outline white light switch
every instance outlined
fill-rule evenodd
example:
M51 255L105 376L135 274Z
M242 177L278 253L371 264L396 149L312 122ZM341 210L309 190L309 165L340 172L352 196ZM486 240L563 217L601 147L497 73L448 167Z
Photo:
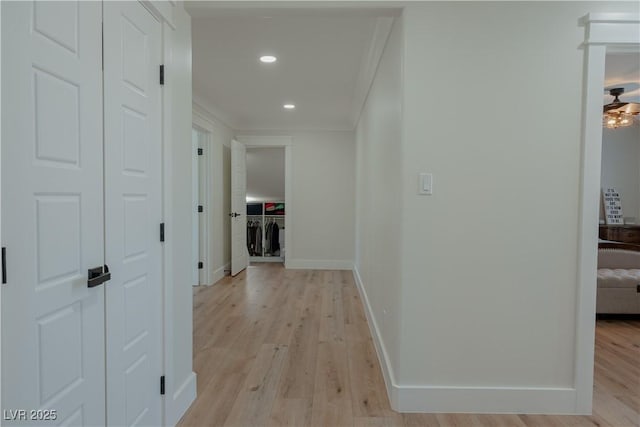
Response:
M433 188L432 181L433 181L431 173L419 173L419 189L418 194L425 195L431 195Z

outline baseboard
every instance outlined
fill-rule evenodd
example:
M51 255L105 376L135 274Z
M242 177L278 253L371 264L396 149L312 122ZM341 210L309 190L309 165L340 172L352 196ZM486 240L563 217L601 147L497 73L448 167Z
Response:
M406 412L448 413L533 414L576 415L576 390L572 388L562 388L470 387L403 386L397 386L397 411Z
M229 271L230 269L230 263L228 263L220 267L212 272L212 277L211 284L214 284L226 276L225 271Z
M354 279L362 301L370 332L373 339L374 345L382 371L385 384L388 396L392 409L399 411L398 406L398 397L397 393L398 389L396 385L394 373L390 364L390 360L381 336L365 289L360 275L356 265L354 265L353 270Z
M183 383L173 394L172 410L171 419L168 419L166 424L170 426L175 426L180 420L191 404L195 401L197 394L197 382L195 372L192 372Z
M270 262L277 263L282 263L284 262L284 258L279 256L250 256L249 259L249 263L255 262L256 263L266 263Z
M419 385L401 385L396 382L395 376L365 289L357 267L353 268L354 279L362 300L366 317L380 364L391 407L398 412L437 413L494 413L577 415L576 402L577 393L575 388L519 387L462 387Z
M353 261L335 260L316 260L294 259L286 259L285 262L286 268L291 269L300 269L323 270L353 270Z

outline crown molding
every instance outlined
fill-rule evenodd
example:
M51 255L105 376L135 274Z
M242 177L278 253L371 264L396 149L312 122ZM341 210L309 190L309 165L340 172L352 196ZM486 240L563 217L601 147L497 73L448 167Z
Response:
M355 87L353 98L353 107L351 119L352 128L355 129L366 101L385 47L393 25L394 17L377 17L374 32L369 45L367 52L363 57Z
M229 115L225 113L205 98L193 92L192 99L192 103L194 111L206 119L211 118L233 130L239 129L239 127L236 121Z
M630 45L636 45L640 44L640 14L636 13L591 13L580 18L579 24L585 27L586 35L583 46L592 45L605 45L611 47L623 48Z

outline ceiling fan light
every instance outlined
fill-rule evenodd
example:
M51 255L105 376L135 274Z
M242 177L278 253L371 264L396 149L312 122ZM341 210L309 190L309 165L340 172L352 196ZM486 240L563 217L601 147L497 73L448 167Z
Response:
M606 128L612 129L616 129L620 127L624 127L631 126L634 121L634 115L618 111L610 111L605 113L603 119L603 123Z
M614 102L607 104L603 107L603 124L606 128L615 129L622 127L630 126L634 124L634 116L640 115L640 103L630 102L621 102L618 97L624 93L624 88L614 88L609 91L610 95L615 97Z
M640 114L640 103L633 102L629 102L623 109L624 113L633 115L638 114Z

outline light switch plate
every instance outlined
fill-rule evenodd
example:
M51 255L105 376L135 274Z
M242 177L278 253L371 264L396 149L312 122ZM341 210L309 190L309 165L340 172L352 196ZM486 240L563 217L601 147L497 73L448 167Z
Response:
M419 183L418 194L423 195L432 195L433 191L433 178L431 173L419 173Z

